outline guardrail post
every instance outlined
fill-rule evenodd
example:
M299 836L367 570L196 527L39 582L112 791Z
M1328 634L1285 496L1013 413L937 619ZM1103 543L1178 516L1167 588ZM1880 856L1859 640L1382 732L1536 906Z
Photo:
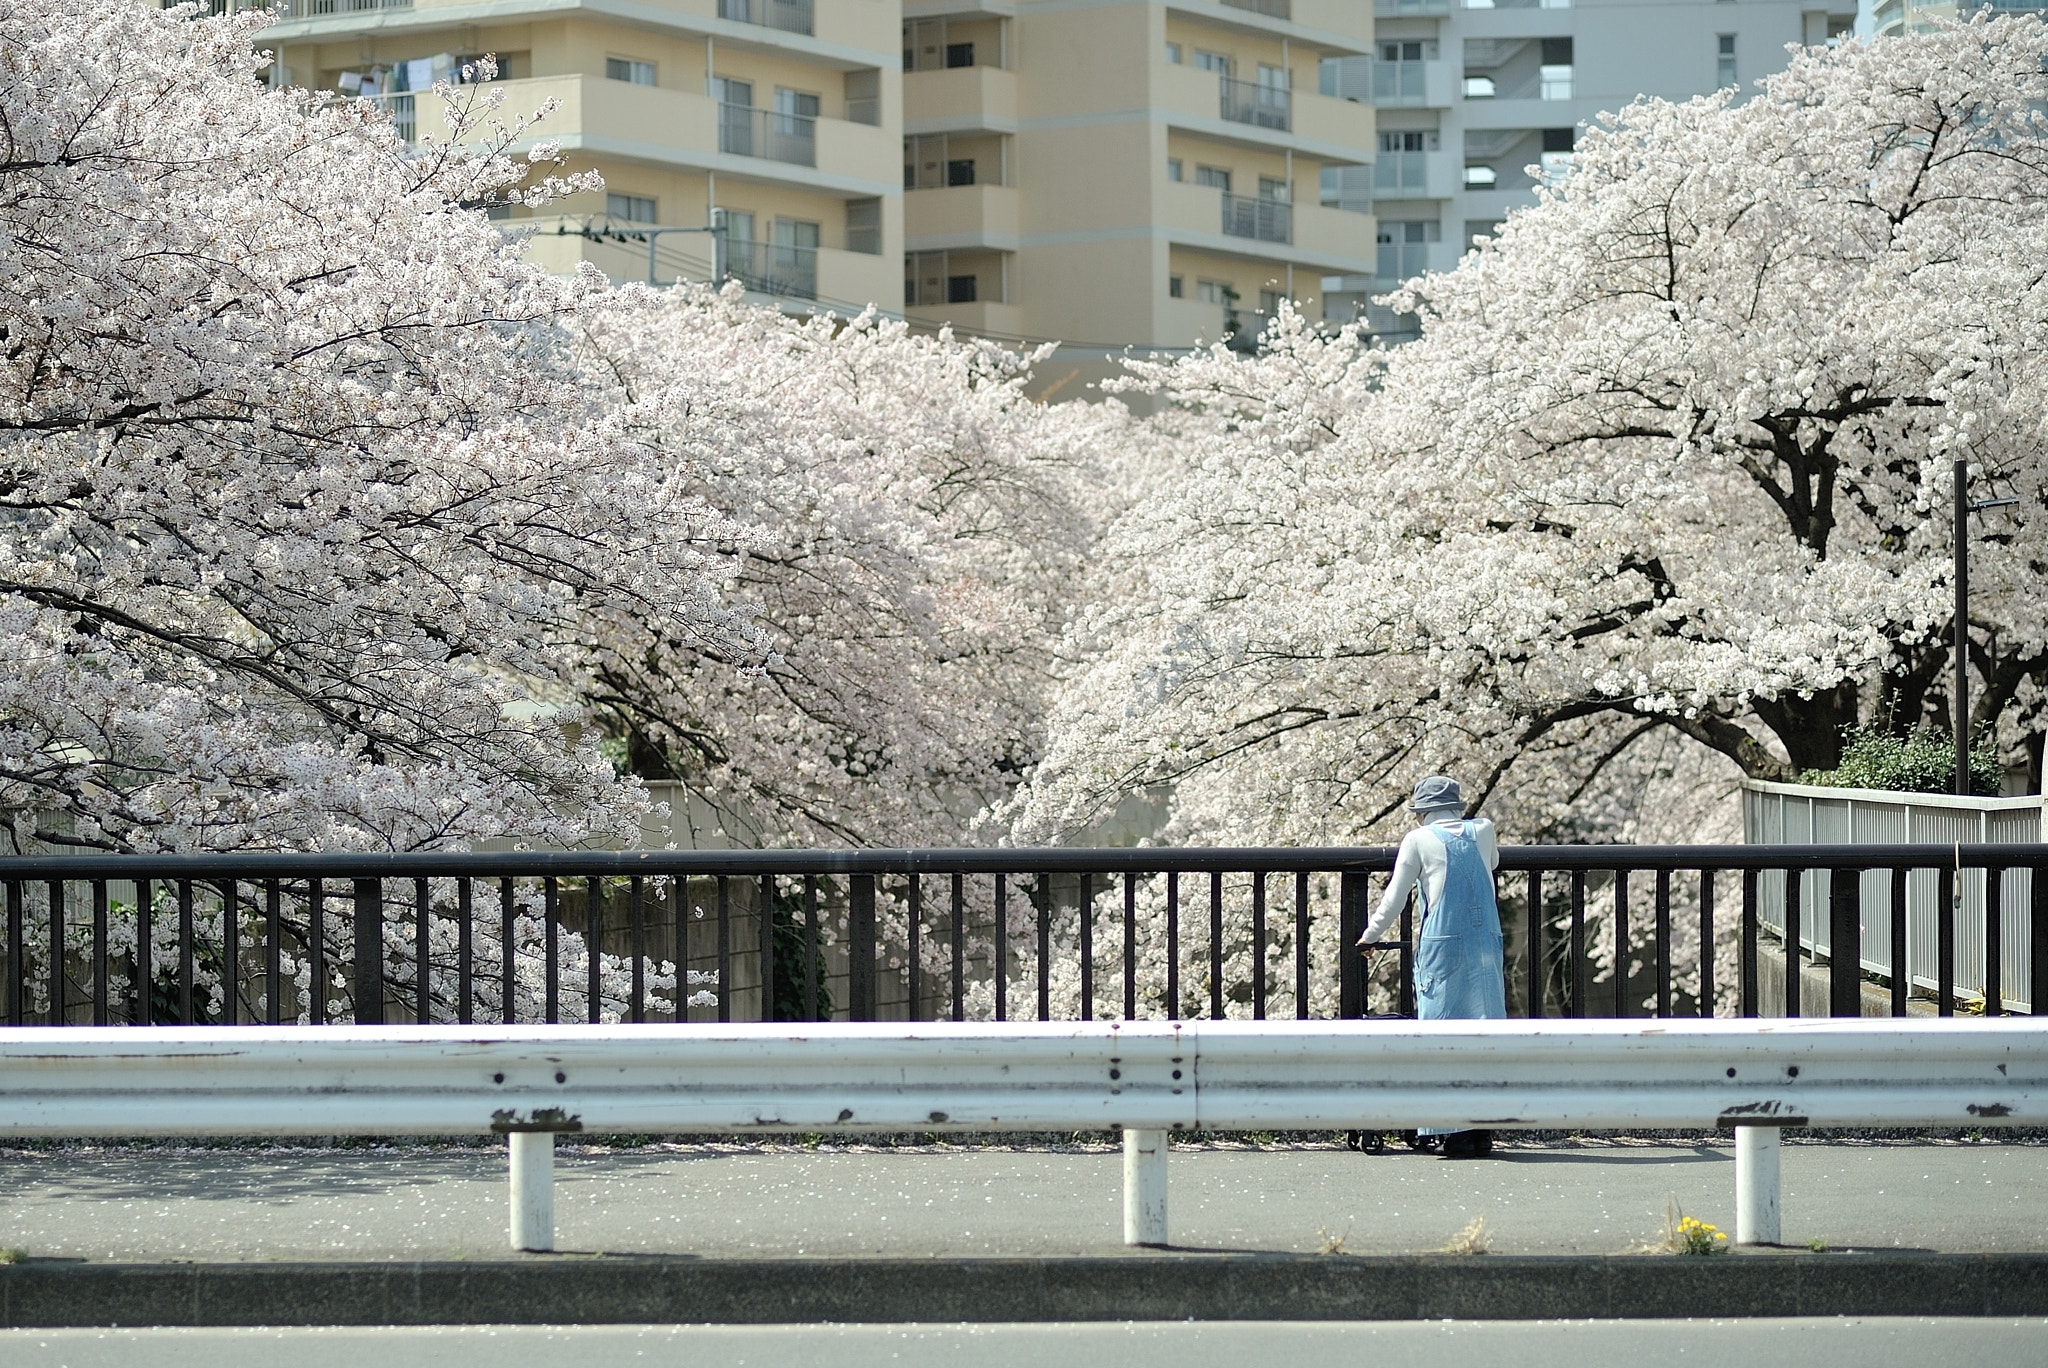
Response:
M857 874L849 877L848 900L848 1020L860 1022L875 1021L877 1012L875 877L871 875Z
M1778 1245L1781 1233L1780 1128L1773 1126L1746 1126L1735 1126L1736 1198L1736 1243Z
M554 1250L554 1208L553 1204L554 1134L549 1131L513 1131L508 1135L511 1203L510 1238L514 1251L545 1252Z
M1168 1131L1161 1129L1128 1128L1124 1128L1124 1241L1129 1246L1165 1246L1168 1242L1167 1205L1167 1167Z
M382 880L378 879L356 879L354 883L354 971L353 984L354 1020L357 1025L385 1025L385 986L383 968Z

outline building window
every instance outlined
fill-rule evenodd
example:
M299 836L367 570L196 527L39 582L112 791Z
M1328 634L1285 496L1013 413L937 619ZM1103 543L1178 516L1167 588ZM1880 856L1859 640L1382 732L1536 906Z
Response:
M1222 305L1234 300L1237 296L1228 283L1209 280L1197 280L1196 299L1202 303Z
M975 66L974 53L974 45L971 41L962 43L947 43L945 50L945 65L947 70Z
M977 276L971 275L948 275L947 280L947 304L959 304L977 302Z
M846 251L880 255L882 250L881 201L878 197L847 199L845 206Z
M1539 94L1543 100L1567 100L1573 98L1573 68L1574 58L1573 39L1567 38L1543 38L1540 43Z
M1441 227L1437 220L1399 221L1382 221L1377 228L1377 277L1382 280L1405 280L1428 270L1428 246L1441 239Z
M1194 183L1201 186L1217 188L1227 192L1231 189L1231 173L1229 169L1197 164Z
M1183 164L1180 158L1168 158L1167 163L1167 179L1172 182L1181 182L1183 178Z
M1575 128L1542 129L1540 163L1545 179L1553 181L1560 179L1569 172L1575 144Z
M1468 164L1464 170L1464 185L1468 188L1493 188L1497 181L1497 174L1493 166L1482 164Z
M1463 97L1468 100L1491 99L1495 97L1496 87L1493 78L1488 76L1473 76L1469 75L1463 78Z
M843 80L844 92L845 116L848 121L875 126L880 125L880 71L874 67L847 72Z
M969 159L948 159L946 166L946 184L950 187L971 186L976 183L975 160Z
M1183 277L1179 275L1170 275L1168 282L1168 292L1170 298L1179 299L1183 297Z
M1721 88L1735 87L1738 83L1735 44L1736 34L1722 34L1717 36L1717 86Z
M607 56L605 63L606 69L605 73L608 79L646 86L657 85L655 64L651 62L611 56Z
M607 193L607 217L615 222L640 223L657 223L657 203L656 198L615 193Z
M1282 297L1281 292L1271 289L1261 289L1260 295L1259 313L1270 317L1277 314Z
M1290 184L1284 179L1261 176L1259 180L1259 197L1263 199L1286 202L1291 200Z
M1164 47L1167 64L1181 64L1183 59L1181 44L1174 42L1167 42Z
M1230 74L1232 67L1232 60L1229 55L1195 49L1193 64L1199 69L1213 72L1226 77Z

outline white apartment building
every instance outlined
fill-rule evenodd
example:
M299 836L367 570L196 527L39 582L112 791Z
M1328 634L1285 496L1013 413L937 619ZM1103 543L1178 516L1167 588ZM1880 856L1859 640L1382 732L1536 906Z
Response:
M1516 207L1532 203L1538 178L1566 166L1580 125L1643 94L1681 99L1751 82L1784 65L1788 43L1819 44L1852 31L1857 17L1850 7L1820 8L1808 0L1375 0L1375 53L1368 58L1326 61L1320 75L1324 93L1372 104L1377 110L1377 146L1370 191L1378 227L1376 272L1323 281L1325 319L1362 317L1392 337L1413 326L1366 301L1421 271L1449 269L1477 236L1488 234ZM1326 203L1359 189L1339 176L1325 178Z
M2038 13L2048 9L2048 0L1862 0L1856 32L1865 36L1887 36L1923 30L1936 20L1966 18L1981 10L2003 13L2029 12Z

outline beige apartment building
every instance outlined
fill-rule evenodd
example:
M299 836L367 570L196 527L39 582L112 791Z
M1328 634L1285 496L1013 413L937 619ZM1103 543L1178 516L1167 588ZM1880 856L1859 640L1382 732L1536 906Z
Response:
M616 279L740 278L763 296L803 307L893 306L900 295L903 201L897 167L901 142L897 0L337 0L294 0L291 15L262 36L277 51L278 82L384 103L409 138L442 133L445 109L431 89L485 53L496 54L506 114L525 114L557 101L538 134L561 144L568 169L601 172L606 192L575 196L540 211L503 210L508 219L530 218L531 258L561 272L590 260Z
M1070 358L1258 334L1259 316L1290 295L1318 317L1322 279L1371 273L1375 252L1369 193L1375 131L1371 104L1318 94L1323 63L1372 53L1373 7L1364 0L295 0L290 15L265 32L280 83L383 103L408 138L440 134L447 122L434 86L491 52L510 115L558 102L538 134L561 143L571 170L597 169L607 188L536 211L500 211L530 234L531 257L560 272L588 260L616 279L741 279L765 301L793 308L882 309L1003 339L1066 341Z
M1318 94L1321 63L1372 52L1373 6L1366 0L905 0L903 7L905 310L909 319L1005 337L1062 340L1074 355L1096 348L1183 347L1235 328L1249 338L1280 297L1293 297L1319 318L1321 278L1371 271L1376 251L1369 192L1375 129L1371 105Z

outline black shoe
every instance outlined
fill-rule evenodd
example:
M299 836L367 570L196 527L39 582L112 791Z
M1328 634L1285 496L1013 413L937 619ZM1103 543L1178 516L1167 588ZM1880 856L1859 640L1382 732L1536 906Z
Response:
M1488 1157L1491 1153L1491 1135L1490 1131L1469 1130L1453 1133L1444 1137L1443 1157L1447 1159L1472 1159Z

